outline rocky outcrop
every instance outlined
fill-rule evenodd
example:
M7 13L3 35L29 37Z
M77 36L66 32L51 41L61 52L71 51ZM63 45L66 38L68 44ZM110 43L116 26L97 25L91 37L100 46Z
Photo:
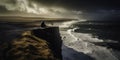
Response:
M42 39L44 39L50 44L48 44L50 48L51 50L52 48L53 55L61 60L62 60L62 56L61 51L62 53L61 49L62 45L62 41L60 36L59 29L58 27L47 27L49 28L37 29L32 31L32 34Z
M22 35L19 35L14 38L10 39L9 43L7 37L3 37L6 38L7 40L8 41L4 41L4 42L0 44L0 60L62 60L62 56L61 51L62 42L59 32L59 28L57 27L46 27L48 28L34 29L36 30L25 31L20 34ZM14 31L13 32L14 34Z

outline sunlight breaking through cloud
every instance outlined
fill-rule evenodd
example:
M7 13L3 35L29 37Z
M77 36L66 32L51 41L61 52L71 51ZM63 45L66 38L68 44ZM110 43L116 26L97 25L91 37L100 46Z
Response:
M26 13L31 13L35 14L49 16L60 17L64 17L68 18L66 17L71 18L69 17L74 18L76 18L78 13L78 12L71 11L64 8L58 7L56 7L52 6L54 7L50 7L40 4L39 2L39 4L34 2L30 0L12 0L10 1L15 1L15 3L10 3L9 0L5 0L4 2L3 0L1 4L0 2L0 5L5 6L8 11L18 11Z

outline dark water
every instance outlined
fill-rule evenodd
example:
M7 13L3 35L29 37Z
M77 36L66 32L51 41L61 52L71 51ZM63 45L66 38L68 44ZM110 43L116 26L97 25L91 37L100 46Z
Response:
M75 30L75 32L80 33L88 33L93 35L93 37L96 37L105 41L106 41L110 40L111 42L96 43L94 43L94 44L102 46L107 46L105 47L111 48L116 50L120 50L120 28L119 30L120 26L120 23L119 25L120 21L86 21L84 22L80 22L73 24L73 27L77 27L78 29Z

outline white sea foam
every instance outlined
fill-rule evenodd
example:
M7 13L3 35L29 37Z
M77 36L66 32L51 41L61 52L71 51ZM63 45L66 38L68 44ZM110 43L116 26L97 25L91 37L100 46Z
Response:
M87 21L84 19L79 19L78 17L78 20L75 20L64 22L60 25L58 26L61 28L67 28L71 26L73 24L78 22Z
M79 53L80 52L84 53L85 54L94 58L96 59L94 60L119 60L116 58L117 57L113 55L111 51L113 50L108 49L105 47L94 45L93 42L104 42L102 39L94 38L93 37L91 34L79 33L75 33L74 30L79 28L73 28L75 29L70 29L66 31L68 32L64 31L61 31L61 36L65 37L63 40L63 44L64 44L62 49L63 51L62 55L63 53L63 60L69 60L67 59L72 60L77 60L81 59L88 60L90 59L85 59L80 56L82 55L80 54L78 54L76 55L81 57L81 58L80 58L77 57L69 54L76 54L76 52L74 52L69 49L65 48L64 45L68 47L69 48L71 48ZM73 25L73 21L67 23L66 24L64 23L63 22L64 26L65 26L69 27L72 23ZM75 21L74 23L76 23ZM65 50L67 49L67 51Z
M72 24L77 22L79 21L66 21L68 22L64 22L58 27L63 28L67 28Z

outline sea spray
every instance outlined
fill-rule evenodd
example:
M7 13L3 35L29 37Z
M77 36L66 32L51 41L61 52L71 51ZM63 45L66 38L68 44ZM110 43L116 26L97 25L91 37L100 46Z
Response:
M76 29L79 29L79 27L76 28L76 27L73 28L71 28L67 30L67 33L66 31L62 31L61 34L61 35L67 37L63 39L63 43L64 43L62 50L63 50L62 55L63 53L63 60L69 60L67 59L72 60L81 60L79 59L88 60L93 60L91 59L83 59L85 58L89 58L86 56L87 57L83 57L82 58L83 54L76 54L77 51L78 53L81 52L79 53L84 53L84 54L89 56L93 58L95 58L95 60L103 60L104 57L104 60L119 60L110 52L112 51L106 48L107 47L98 46L92 43L95 42L103 42L103 40L102 39L98 39L97 37L94 38L91 34L79 33L75 32ZM65 21L61 26L62 27L67 28L71 26L71 25L76 23L79 21L71 21L66 23ZM71 49L67 49L67 47L71 48L76 51L72 52L74 51L71 51ZM76 55L77 56L73 56L75 53ZM79 55L80 58L78 58Z
M74 23L78 22L78 20L74 21L75 20L71 21L64 22L58 27L63 28L68 28L69 27Z

